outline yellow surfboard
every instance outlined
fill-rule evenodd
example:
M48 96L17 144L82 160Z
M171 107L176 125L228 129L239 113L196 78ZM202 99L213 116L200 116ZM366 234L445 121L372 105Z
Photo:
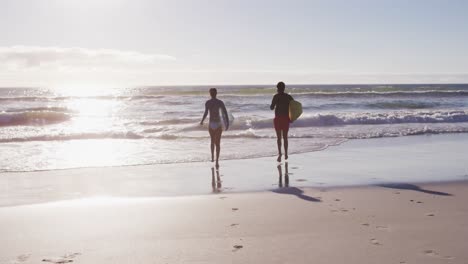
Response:
M289 102L289 117L291 121L292 122L293 122L299 118L299 117L302 113L302 105L300 102L293 100Z

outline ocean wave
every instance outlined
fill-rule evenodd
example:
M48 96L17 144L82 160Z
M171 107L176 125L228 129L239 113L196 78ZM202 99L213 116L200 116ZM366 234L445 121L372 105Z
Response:
M0 113L0 126L7 126L36 125L43 125L54 124L63 122L68 121L71 117L67 114L62 112L46 111L25 111L27 112Z
M352 97L350 98L369 97L445 97L468 96L468 90L398 90L384 91L374 90L358 91L354 90L348 91L331 90L333 91L304 89L289 89L290 94L294 96L315 98L326 97L332 98L334 97L343 98ZM111 100L121 100L125 101L142 100L154 100L163 99L167 96L177 96L181 97L190 96L207 96L207 91L180 91L174 90L170 91L152 92L155 94L131 95L110 95L88 96L28 96L6 97L0 97L0 101L60 101L84 99ZM267 96L273 95L276 92L272 89L243 89L235 90L223 89L218 92L223 98L236 97ZM165 104L174 105L186 104L182 98L180 102L176 100L161 102Z
M99 132L97 133L77 133L67 134L45 135L31 136L8 138L0 138L0 143L28 142L33 141L63 141L74 140L97 139L141 139L145 138L145 137L133 132Z
M384 129L384 130L368 132L354 133L350 133L341 136L347 139L359 139L382 138L392 137L409 136L424 135L441 134L451 134L464 133L468 133L468 127L435 127L431 128L424 126L425 127L413 128L397 129L393 130L389 129L390 130Z
M59 112L68 113L75 112L65 107L50 107L46 106L48 107L40 107L22 108L14 108L8 109L4 112L36 112L40 111Z
M422 109L433 108L437 107L441 105L441 103L437 102L427 102L407 101L391 101L387 102L383 102L367 103L365 106L369 108L382 109Z
M166 97L162 95L142 95L126 96L104 95L98 96L28 96L6 97L0 97L0 101L56 101L79 100L91 99L100 100L125 100L129 101L134 100L149 100L154 99L152 100L159 99Z
M300 118L290 125L293 127L321 127L332 126L355 125L370 125L391 124L414 123L453 123L468 122L468 111L463 111L431 111L407 112L371 113L350 113L320 114L309 116L305 116ZM230 127L230 130L264 129L273 127L273 118L263 119L254 119L246 117L238 117ZM192 122L193 123L180 129L183 131L194 131L207 129Z
M310 92L306 91L304 92L292 93L292 95L298 95L314 97L377 97L445 97L464 96L468 96L468 90L434 90L416 91L412 90L408 91L401 90L399 91L352 91L330 92L322 92L324 91L316 92Z
M374 90L358 91L354 90L350 91L341 91L337 90L329 91L323 90L297 89L289 89L287 92L294 96L323 97L357 97L355 98L364 97L388 97L392 96L397 97L445 97L464 96L468 96L468 90L400 90L384 91ZM275 95L276 91L272 89L243 89L234 91L228 90L223 90L218 92L223 98L236 97L263 96ZM165 92L164 95L181 96L206 96L207 92L193 91L177 92L179 91L173 91L171 92Z
M349 102L331 103L327 103L316 105L303 105L303 110L319 110L342 109L396 109L426 109L435 108L443 106L450 107L457 107L462 105L452 102L451 103L445 102L444 103L432 101L427 102L423 101L407 100L399 100L395 101L378 101L370 103L356 102L353 103Z
M179 118L176 118L172 119L161 120L151 121L145 121L139 122L140 125L149 126L154 126L173 125L186 124L195 123L195 122L200 119Z
M299 119L292 126L301 127L339 126L344 125L369 125L390 124L413 123L451 123L468 122L468 111L426 111L424 112L400 112L378 113L365 113L343 114L320 114Z
M458 133L468 133L468 126L444 126L417 124L417 126L405 126L399 127L387 126L369 129L360 128L355 130L314 130L294 130L290 132L289 137L297 139L333 138L338 139L356 139L379 138L431 134ZM140 140L186 140L190 141L197 140L209 140L209 133L196 133L164 132L156 132L149 135L145 135L135 132L127 131L129 132L108 132L80 133L45 135L30 136L7 138L0 138L0 143L12 143L40 141L61 141L82 140L105 139ZM270 130L259 130L250 128L246 130L236 131L230 131L223 133L222 138L226 140L269 139L277 138L272 129Z

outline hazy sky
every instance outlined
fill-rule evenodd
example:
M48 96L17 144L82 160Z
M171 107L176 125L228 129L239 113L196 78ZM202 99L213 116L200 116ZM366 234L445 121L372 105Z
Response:
M396 0L341 1L245 0L44 0L0 0L0 86L115 86L189 84L267 84L283 80L288 83L415 83L468 82L468 1Z

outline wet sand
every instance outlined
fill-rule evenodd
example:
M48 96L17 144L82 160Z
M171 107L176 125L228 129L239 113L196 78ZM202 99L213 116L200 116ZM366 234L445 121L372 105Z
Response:
M116 168L95 168L25 173L0 173L0 263L401 263L467 263L466 238L468 234L468 174L466 162L468 137L464 135L444 135L375 140L352 141L321 152L293 155L288 163L277 164L273 158L225 161L218 172L208 163L178 164Z
M400 185L322 189L289 187L270 192L245 193L159 198L97 198L0 208L0 225L2 230L0 238L0 263L271 263L467 263L466 239L468 232L468 182L463 182L420 185Z
M417 183L468 180L468 174L468 134L452 134L448 135L418 136L378 139L355 140L317 152L290 155L289 163L278 164L275 157L222 161L219 170L214 170L212 162L169 164L103 168L91 168L21 173L0 173L0 206L40 203L52 201L94 197L158 197L220 193L268 191L287 186L302 188L307 187L327 188L341 186L373 185L391 183ZM287 174L289 181L281 179ZM209 154L207 144L207 159Z

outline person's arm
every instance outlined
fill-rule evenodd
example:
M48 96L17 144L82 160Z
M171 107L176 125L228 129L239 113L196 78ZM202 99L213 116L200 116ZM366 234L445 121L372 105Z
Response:
M208 114L208 101L205 105L205 111L203 115L202 119L200 123L200 125L203 125L203 123Z
M277 96L275 95L272 100L272 102L270 106L270 109L273 110L274 110L277 103Z
M226 124L226 131L228 130L230 123L229 117L227 111L227 110L223 102L221 102L221 106L224 118L225 118Z

